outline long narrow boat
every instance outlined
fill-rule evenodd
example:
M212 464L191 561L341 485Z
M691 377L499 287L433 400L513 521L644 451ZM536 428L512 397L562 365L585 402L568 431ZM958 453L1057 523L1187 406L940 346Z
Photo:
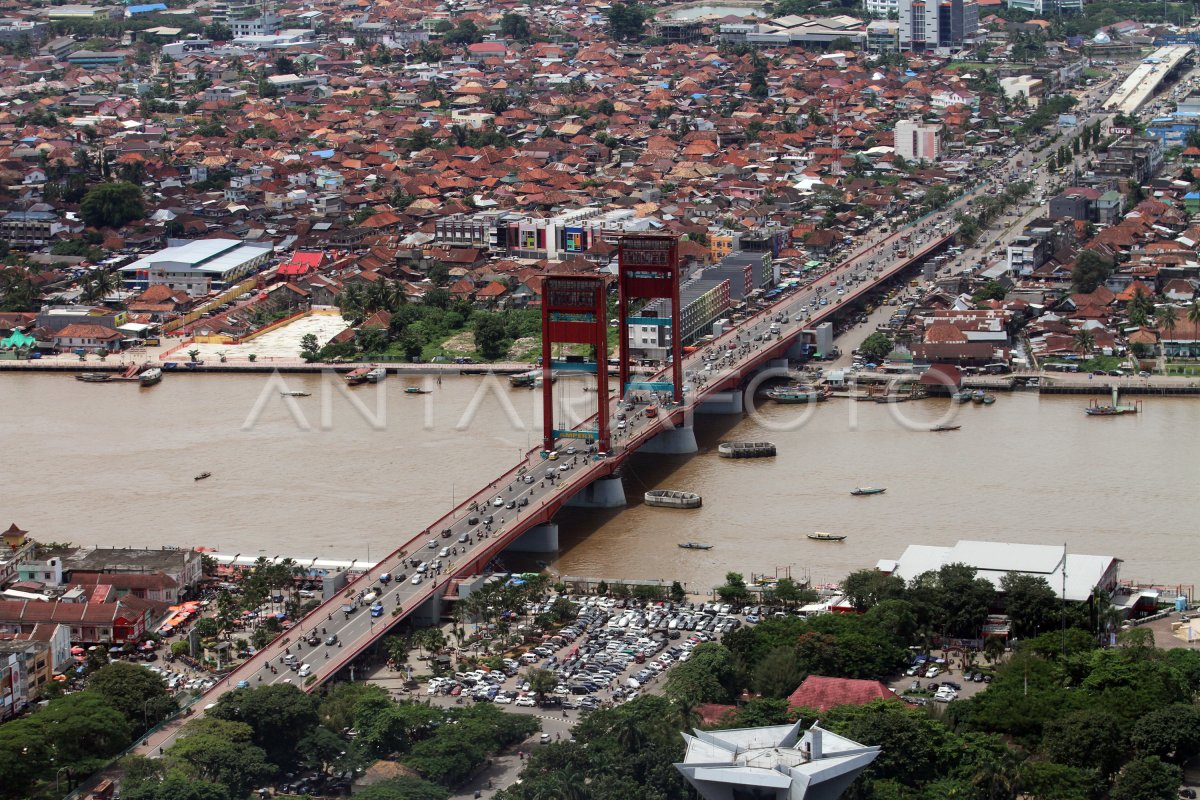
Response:
M851 495L858 496L883 494L882 493L886 492L886 488L866 487L859 487L851 491Z
M823 532L815 532L807 535L807 539L818 541L842 541L846 539L846 535L835 534Z
M959 430L962 425L950 425L940 424L929 428L930 432L942 432Z
M687 542L685 543L679 543L678 547L682 549L709 550L713 548L713 545L697 543L695 542Z
M97 373L85 372L75 376L75 379L80 381L97 383L102 382L108 382L112 381L113 377L110 373Z

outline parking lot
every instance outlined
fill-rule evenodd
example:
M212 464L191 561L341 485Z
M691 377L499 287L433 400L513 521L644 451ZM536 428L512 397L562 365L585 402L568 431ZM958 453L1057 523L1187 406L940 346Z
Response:
M734 614L728 603L644 603L609 598L571 598L576 607L576 619L520 656L503 659L501 670L479 668L433 678L419 689L423 695L453 698L452 702L488 702L532 710L540 705L527 677L529 667L549 670L556 677L555 687L542 698L540 707L555 710L587 710L628 702L654 687L673 664L685 662L699 643L712 641L744 624L745 615ZM548 611L552 602L525 609L533 616ZM758 617L750 612L747 618L757 621Z

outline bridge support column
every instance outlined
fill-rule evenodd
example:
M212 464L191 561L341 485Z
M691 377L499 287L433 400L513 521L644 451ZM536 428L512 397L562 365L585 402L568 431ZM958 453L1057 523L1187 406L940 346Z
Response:
M695 414L718 414L725 415L732 414L739 415L744 412L744 392L738 389L719 392L715 392L696 407Z
M420 626L440 624L442 611L442 599L440 593L436 593L412 611L409 617L413 624Z
M689 426L664 430L648 442L641 448L641 452L672 455L698 453L698 447L693 428Z
M784 358L780 359L770 359L764 366L764 370L788 370L789 368L790 362L788 358ZM792 348L796 348L797 345L793 345ZM789 356L791 352L789 349Z
M585 508L612 508L626 506L626 500L621 479L617 477L605 477L598 479L582 489L567 501L566 505L570 507Z
M521 552L548 553L557 552L559 548L559 526L555 523L551 522L537 525L530 529L506 548L507 552Z

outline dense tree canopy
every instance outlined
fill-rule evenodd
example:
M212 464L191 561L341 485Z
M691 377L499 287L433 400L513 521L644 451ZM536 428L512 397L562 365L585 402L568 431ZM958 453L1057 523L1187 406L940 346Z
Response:
M129 183L117 182L107 182L98 184L88 191L83 198L80 209L82 217L87 224L98 227L118 228L134 220L142 219L145 215L145 207L140 187Z

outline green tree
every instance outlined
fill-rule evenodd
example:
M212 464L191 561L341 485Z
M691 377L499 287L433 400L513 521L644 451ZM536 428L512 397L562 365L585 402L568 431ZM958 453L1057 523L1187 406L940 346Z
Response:
M476 347L482 357L488 361L494 361L506 356L510 343L507 333L507 326L498 314L482 313L477 316L474 327L474 339Z
M339 682L331 685L322 697L318 710L318 716L322 724L335 734L342 734L355 726L356 707L359 703L369 699L376 702L385 702L390 699L387 690L377 684Z
M1006 297L1007 292L1003 285L998 282L990 279L985 285L978 290L971 296L976 303L992 300L1002 300Z
M723 602L737 606L741 606L749 600L750 594L742 574L735 572L730 572L726 574L726 583L716 589L717 594Z
M318 360L321 347L319 342L315 334L310 333L304 335L301 340L300 351L300 355L306 362L311 363Z
M1115 780L1109 797L1113 800L1172 800L1177 797L1177 791L1182 781L1183 775L1179 767L1163 761L1155 755L1131 760L1122 770Z
M105 698L97 692L85 691L58 698L31 718L38 727L54 761L59 765L86 764L92 759L102 759L116 755L131 741L134 728L117 709L108 704Z
M96 227L120 228L129 222L144 218L145 208L140 187L129 183L119 182L106 182L95 186L87 192L82 201L80 209L82 217L87 224Z
M215 782L193 778L184 773L174 772L162 778L150 778L131 783L126 780L121 783L121 800L242 800L234 797L226 786Z
M531 668L525 672L525 679L530 683L530 691L534 692L539 703L556 688L558 681L557 676L550 670L539 668Z
M1115 772L1126 757L1125 736L1120 720L1113 715L1101 709L1083 709L1047 722L1041 744L1041 751L1054 762L1083 770L1094 770L1100 775L1106 778Z
M1024 794L1030 800L1089 800L1093 793L1094 779L1087 771L1050 761L1034 760L1030 759L1021 765L1018 779Z
M1139 754L1145 756L1157 756L1169 762L1183 764L1200 752L1200 710L1191 705L1175 704L1156 710L1138 719L1130 733L1130 743Z
M232 797L244 797L254 788L268 779L276 770L267 760L264 750L251 743L253 731L249 725L217 719L205 719L189 724L183 736L169 748L165 755L171 772L187 776L190 780L206 781L227 787Z
M842 581L842 591L855 609L861 612L866 611L881 601L902 598L905 592L905 584L903 579L897 576L887 574L875 569L864 569L851 573ZM891 345L889 341L886 348L890 351Z
M134 729L141 730L158 722L176 709L177 704L167 691L164 681L158 676L135 664L117 661L104 666L89 677L89 689L97 694L112 707L119 711Z
M729 702L736 686L736 670L733 655L725 646L707 641L695 648L689 660L672 668L664 686L664 692L669 699L695 706L702 703Z
M1076 293L1087 294L1093 291L1108 278L1112 270L1112 264L1094 251L1084 250L1077 255L1072 271L1072 281L1073 289Z
M891 351L893 347L891 339L881 332L874 332L867 337L860 345L858 349L863 354L875 359L880 360L884 359Z
M262 749L272 763L282 768L296 759L296 745L319 721L315 699L289 683L230 691L221 696L216 705L208 714L217 719L246 723L253 731L252 742Z
M1056 594L1044 577L1010 571L1001 578L1000 586L1007 612L1012 624L1013 634L1020 639L1031 637L1057 624L1060 615L1061 605Z
M500 33L507 38L514 39L518 41L529 41L532 37L528 20L524 16L514 13L506 13L501 17L500 24Z
M354 797L358 800L448 800L450 793L447 789L419 778L404 776L384 781L355 792Z
M800 684L805 676L797 661L796 653L793 647L781 646L772 651L755 666L751 680L751 685L754 691L765 698L782 699L788 697Z
M637 3L619 2L609 7L604 13L608 24L610 36L617 41L631 41L640 38L643 33L645 21L650 17L650 11Z
M1155 321L1159 329L1166 335L1164 338L1168 338L1173 335L1177 327L1179 319L1179 314L1178 309L1174 306L1169 304L1165 304L1158 307L1155 313Z

